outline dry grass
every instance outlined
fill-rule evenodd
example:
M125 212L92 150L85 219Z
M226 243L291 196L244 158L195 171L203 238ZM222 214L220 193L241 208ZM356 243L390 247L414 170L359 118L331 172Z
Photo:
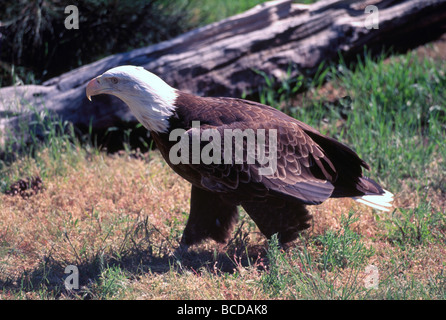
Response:
M187 218L190 187L185 181L172 172L156 151L140 157L124 154L110 156L102 153L86 156L73 167L67 166L64 176L54 175L44 180L44 191L28 198L0 195L0 267L2 272L0 278L3 290L0 294L2 299L83 298L164 299L267 299L277 297L262 285L268 268L267 244L256 228L242 211L240 223L229 246L225 247L209 241L192 248L192 253L179 262L170 255L177 245ZM363 285L366 266L372 264L379 268L381 281L395 283L403 290L415 279L418 286L427 286L437 275L443 275L445 250L444 242L435 241L426 245L403 247L389 242L383 222L389 214L379 214L348 199L331 199L322 205L310 207L314 217L313 226L296 243L296 247L281 255L289 262L280 272L294 279L296 270L308 268L317 276L319 288L313 298L335 298L343 288L350 287L358 290L350 298L364 298ZM327 248L321 237L330 232L339 232L338 237L346 232L342 221L352 209L357 219L348 228L358 235L361 243L370 252L356 263L353 257L344 257L345 263L335 268L322 269L317 265ZM64 269L68 265L79 266L81 290L66 291L63 285ZM291 283L280 295L285 298L310 298L298 285ZM383 297L386 293L371 290L367 297ZM306 265L302 251L312 257L313 264ZM39 168L31 168L34 173L39 174Z

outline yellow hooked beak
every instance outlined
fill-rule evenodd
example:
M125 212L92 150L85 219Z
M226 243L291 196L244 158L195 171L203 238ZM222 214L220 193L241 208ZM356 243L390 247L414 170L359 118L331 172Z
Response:
M86 94L87 98L91 101L91 96L97 95L102 93L108 88L104 88L102 85L101 80L101 76L99 76L95 78L91 80L90 80L86 87Z

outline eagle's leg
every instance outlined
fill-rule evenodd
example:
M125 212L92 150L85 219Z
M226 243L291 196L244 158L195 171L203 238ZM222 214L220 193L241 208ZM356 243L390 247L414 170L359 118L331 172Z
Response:
M268 198L266 201L256 202L246 202L242 203L243 207L259 228L262 233L269 239L276 233L280 244L286 246L286 244L294 240L298 237L299 232L310 227L310 221L312 217L306 209L304 204L272 198Z
M229 237L238 218L238 213L237 206L222 200L218 194L210 192L194 186L192 186L191 197L191 203L189 219L185 228L180 245L184 248L199 242L205 239L210 238L220 243L225 243Z

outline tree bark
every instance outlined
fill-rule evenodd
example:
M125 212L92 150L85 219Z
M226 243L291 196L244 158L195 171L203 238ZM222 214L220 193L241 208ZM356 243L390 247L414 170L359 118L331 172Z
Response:
M171 85L181 90L203 96L226 96L239 97L244 93L255 93L265 80L256 70L278 78L300 74L312 75L322 62L336 61L340 54L346 58L353 57L364 50L364 46L373 51L381 51L383 47L404 50L429 41L442 34L446 29L446 0L370 0L366 1L352 0L322 0L310 5L295 4L290 0L280 0L265 3L243 13L189 32L174 39L121 54L116 54L53 78L40 85L25 85L0 89L0 132L6 137L5 132L11 131L16 134L20 121L28 121L35 116L32 109L38 112L45 109L80 128L104 129L127 122L137 122L126 106L117 98L107 95L95 96L92 103L85 98L85 86L90 79L115 66L128 64L141 66L158 75Z

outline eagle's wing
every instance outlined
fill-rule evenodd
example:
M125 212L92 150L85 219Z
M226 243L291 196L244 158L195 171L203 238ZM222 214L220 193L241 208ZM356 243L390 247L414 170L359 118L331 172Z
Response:
M192 142L194 138L214 132L200 144L201 155L203 159L203 150L212 151L206 154L214 156L212 144L221 150L218 161L194 163L190 161L190 166L202 175L201 183L203 188L216 192L226 192L241 191L257 195L274 194L297 199L306 204L319 204L331 196L334 188L333 183L338 177L334 166L323 150L299 125L296 121L290 121L290 117L281 117L271 108L259 108L257 104L242 102L237 110L233 105L229 110L238 114L227 115L220 115L220 119L224 117L231 117L230 121L224 118L220 123L210 123L204 124L199 128L192 128L186 132L190 137L190 150L193 150ZM255 133L257 143L254 154L246 151L253 150L245 137L242 143L232 136L231 149L225 144L225 132L234 132L245 132ZM265 144L259 144L258 139L264 133ZM232 103L239 103L238 99L220 99ZM239 149L243 150L242 160L236 155ZM264 158L260 160L258 151L264 151ZM218 132L221 139L213 139ZM216 107L212 112L218 112ZM205 118L216 118L215 113L212 117Z

